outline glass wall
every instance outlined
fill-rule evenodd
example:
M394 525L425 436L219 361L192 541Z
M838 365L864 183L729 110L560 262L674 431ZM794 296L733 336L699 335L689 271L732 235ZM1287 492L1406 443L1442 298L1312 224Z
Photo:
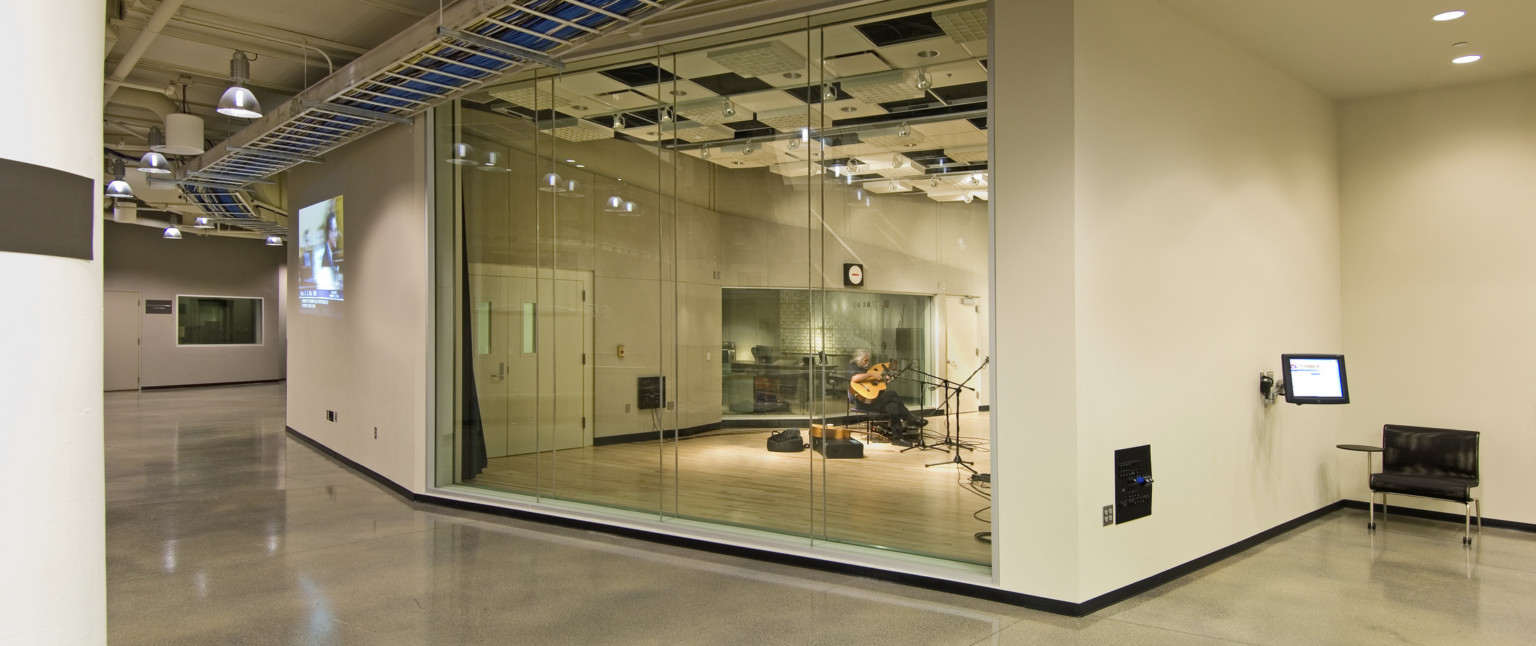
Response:
M439 436L436 484L671 523L735 527L829 549L888 550L988 566L986 483L970 471L988 472L985 361L988 234L985 40L975 38L985 4L941 3L918 11L808 20L639 54L553 75L548 71L492 86L438 112L434 164L438 209L440 369L440 407L453 413ZM869 404L849 394L855 376L884 366L878 398Z

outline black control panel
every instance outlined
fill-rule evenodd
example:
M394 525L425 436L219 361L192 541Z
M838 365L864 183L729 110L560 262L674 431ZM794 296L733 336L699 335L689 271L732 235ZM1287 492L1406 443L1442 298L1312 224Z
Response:
M654 376L652 377L638 377L637 408L641 410L661 409L665 400L665 376Z
M1150 515L1152 510L1153 478L1149 444L1115 451L1114 459L1115 487L1115 525Z

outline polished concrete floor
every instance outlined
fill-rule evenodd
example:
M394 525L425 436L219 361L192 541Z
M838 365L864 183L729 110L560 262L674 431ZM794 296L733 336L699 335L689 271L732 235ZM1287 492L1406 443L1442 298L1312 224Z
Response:
M1363 512L1341 511L1176 582L1080 620L862 578L700 552L607 535L412 504L284 435L281 384L106 394L108 632L111 644L754 644L1529 644L1536 640L1536 535L1489 528L1469 551L1459 545L1460 525L1396 518L1374 537L1363 530Z

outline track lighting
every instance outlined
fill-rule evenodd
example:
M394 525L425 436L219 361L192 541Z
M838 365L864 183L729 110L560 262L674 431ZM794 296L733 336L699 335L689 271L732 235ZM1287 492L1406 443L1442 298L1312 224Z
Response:
M736 110L732 101L728 98L722 100L722 115L727 118L736 116Z
M926 91L932 87L933 83L932 76L924 69L920 70L917 76L915 87L920 90Z
M659 111L659 123L671 123L674 119L671 109L667 107L662 107Z
M249 78L250 59L243 51L235 51L230 64L232 85L224 93L219 102L217 112L230 116L249 119L261 118L262 114L260 105L253 93L244 87Z
M614 114L612 121L612 129L617 130L625 129L625 121L622 114Z
M903 122L898 125L896 132L897 137L902 138L907 138L911 137L911 130L907 123Z
M124 162L120 159L114 159L112 165L114 180L108 183L105 190L105 196L116 198L133 198L130 186L124 179L125 173L125 167Z
M800 146L801 140L799 139L790 139L787 146L789 150L797 150Z
M838 100L838 93L833 84L829 83L822 86L822 93L821 95L823 102L830 102Z
M749 141L743 146L742 153L743 156L751 155L755 152L755 148L753 143Z
M701 151L701 157L706 160L711 158L712 155L708 147L704 147Z
M164 134L160 127L156 126L151 128L148 137L148 142L150 150L141 157L137 171L152 174L169 174L171 170L169 162L163 154L157 151L157 147L165 147Z

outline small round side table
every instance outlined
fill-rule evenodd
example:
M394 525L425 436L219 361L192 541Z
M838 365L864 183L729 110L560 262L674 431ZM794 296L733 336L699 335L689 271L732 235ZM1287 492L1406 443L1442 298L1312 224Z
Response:
M1337 448L1350 451L1364 452L1365 456L1367 471L1367 476L1368 508L1374 504L1374 496L1369 496L1370 488L1369 481L1372 474L1372 454L1384 451L1381 447L1367 445L1353 444L1338 444ZM1374 524L1368 522L1368 529L1374 529Z

